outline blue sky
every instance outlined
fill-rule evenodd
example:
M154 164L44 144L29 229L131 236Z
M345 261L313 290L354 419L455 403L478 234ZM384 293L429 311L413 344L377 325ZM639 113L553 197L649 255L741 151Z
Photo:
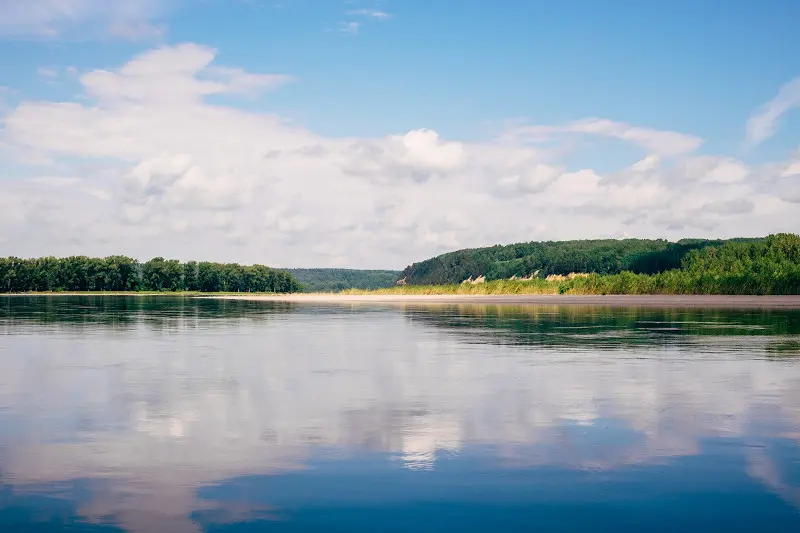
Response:
M86 223L118 228L114 234L90 236L77 223L66 240L63 224L55 235L30 210L0 227L11 252L33 254L78 252L186 255L209 254L218 259L265 260L242 243L255 238L242 228L272 224L274 233L263 241L281 263L398 266L448 248L521 240L629 235L666 237L797 230L797 179L790 171L800 155L800 89L791 83L800 73L800 4L791 1L563 2L260 0L245 1L135 0L122 4L85 0L36 0L23 10L15 0L0 0L0 102L5 101L1 159L15 196L39 198L38 214L50 206L30 185L73 192L81 186L96 191L102 205L86 206ZM180 45L186 55L213 49L213 60L190 75L195 79L222 75L229 86L200 94L192 118L212 111L230 130L208 121L189 135L179 129L157 153L123 146L100 150L70 142L80 138L89 144L100 130L78 131L69 117L46 114L71 101L91 116L108 112L101 136L131 143L152 135L126 118L132 106L155 124L175 113L173 124L189 121L174 108L141 94L120 104L119 93L99 95L88 80L98 70L119 73L126 62ZM295 140L257 148L281 157L255 157L247 165L208 150L256 118L273 117ZM171 158L192 162L166 166L179 175L153 197L151 182L163 169L139 178L142 191L130 193L132 176ZM241 206L217 209L200 198L227 194L245 180L249 185ZM160 95L170 91L170 76L181 72L180 61L145 82ZM679 148L648 141L654 132L671 132L691 141ZM292 77L277 84L262 80L242 91L244 74L279 74ZM301 161L291 144L320 146L327 156ZM44 142L37 129L45 119L61 133L58 142ZM664 204L621 205L619 198L664 198ZM404 136L422 130L436 133L411 147ZM341 230L313 231L322 220L336 220ZM107 218L129 209L148 214L119 220ZM86 167L106 167L105 177L86 174ZM221 220L218 228L202 228L208 218ZM354 197L376 209L349 206ZM308 196L327 187L331 188L316 202ZM586 195L583 201L563 197L573 191ZM646 224L625 225L631 217L649 220ZM236 70L238 76L213 70L218 66ZM124 250L110 249L126 234ZM148 238L147 224L161 227ZM177 228L170 239L164 225ZM262 132L284 139L279 130Z

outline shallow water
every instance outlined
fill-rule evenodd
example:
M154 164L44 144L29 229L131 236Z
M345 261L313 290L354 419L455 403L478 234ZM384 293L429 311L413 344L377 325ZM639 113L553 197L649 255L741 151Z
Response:
M800 531L800 311L596 308L541 306L341 306L158 297L0 297L0 531L166 532L435 531Z

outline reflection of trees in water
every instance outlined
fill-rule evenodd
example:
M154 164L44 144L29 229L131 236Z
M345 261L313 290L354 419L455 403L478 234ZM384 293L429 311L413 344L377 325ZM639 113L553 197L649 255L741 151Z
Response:
M172 295L156 296L118 296L85 295L75 296L0 296L0 329L26 325L74 329L79 328L127 330L143 325L158 330L196 327L202 320L267 320L275 314L285 315L297 309L295 304L284 302L262 302Z
M793 339L770 342L766 347L768 355L778 358L783 357L787 357L800 356L800 340Z
M739 337L743 349L756 345L762 348L769 346L772 351L790 352L789 348L800 346L794 336L800 334L800 310L667 309L569 306L459 305L407 306L404 313L409 321L450 331L471 342L491 344L503 344L542 347L591 349L649 348L667 345L671 346L705 344L713 342L713 337L729 337L723 341L729 347L736 347L736 340L730 337Z

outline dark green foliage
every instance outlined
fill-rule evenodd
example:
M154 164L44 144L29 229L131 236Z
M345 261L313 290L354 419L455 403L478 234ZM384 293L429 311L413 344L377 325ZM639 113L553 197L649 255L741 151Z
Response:
M756 242L732 242L723 246L707 248L691 252L683 260L682 271L691 277L696 286L705 292L724 293L733 290L748 294L800 294L800 236L792 234L777 234Z
M800 236L792 234L776 234L763 239L730 241L718 246L710 246L689 251L682 260L681 268L669 270L650 275L627 272L604 276L594 274L562 282L559 289L566 293L601 294L733 294L756 295L800 295Z
M176 291L182 289L182 280L183 270L180 264L177 260L166 260L160 257L157 257L143 264L141 271L141 286L147 288L144 290L163 291Z
M401 274L409 284L447 284L458 283L470 277L486 276L487 280L507 279L513 276L526 277L538 271L538 277L545 277L552 274L565 275L572 273L616 274L625 271L644 274L653 274L679 268L684 257L691 251L729 242L750 243L760 239L712 240L688 239L672 243L663 239L655 240L630 239L618 240L595 240L534 242L457 251L441 255L409 266Z
M348 289L355 289L372 290L394 286L400 275L400 271L336 269L319 268L315 269L288 269L284 271L292 274L303 287L304 292L337 292Z
M0 292L30 292L61 291L66 292L97 291L166 291L239 292L298 292L301 286L291 274L261 265L246 266L231 264L187 262L183 263L158 257L141 264L134 259L122 256L115 256L104 258L92 258L81 256L63 258L50 257L29 259L22 259L14 257L0 258Z
M190 261L183 264L183 285L186 291L200 291L200 288L198 272L198 265L196 261Z
M207 262L200 262L198 265L198 282L199 290L203 292L214 292L218 290L221 285L219 271L215 266L215 264Z
M674 243L667 243L664 250L642 254L635 258L629 268L625 269L635 273L653 274L669 270L681 268L684 257L694 250L699 250L711 246L720 246L730 243L749 243L756 242L763 239L752 239L736 238L738 239L722 240L684 239Z

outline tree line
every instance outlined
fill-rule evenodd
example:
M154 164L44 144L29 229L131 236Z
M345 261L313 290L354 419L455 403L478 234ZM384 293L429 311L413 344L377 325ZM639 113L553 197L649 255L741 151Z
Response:
M337 292L349 289L357 289L372 290L394 286L400 275L400 271L380 270L368 270L325 268L313 268L311 269L288 269L284 270L294 276L307 292Z
M24 259L15 257L0 258L0 292L11 293L30 292L141 291L256 292L290 293L301 291L301 286L290 273L260 265L245 266L234 263L223 263L188 261L184 262L157 257L143 263L129 257L117 256L94 258L83 256L73 256L64 258L48 257Z

